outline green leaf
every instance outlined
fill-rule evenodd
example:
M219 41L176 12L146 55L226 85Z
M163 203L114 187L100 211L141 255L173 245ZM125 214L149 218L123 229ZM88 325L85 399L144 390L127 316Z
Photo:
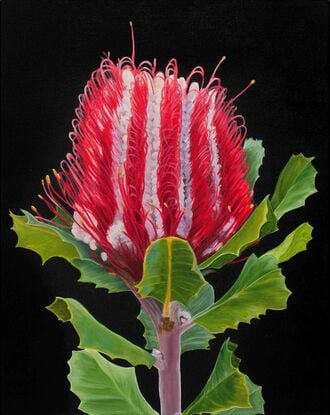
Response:
M66 242L58 236L56 232L48 227L34 226L28 223L28 218L25 216L16 215L10 212L10 215L13 220L13 226L12 228L16 233L18 237L18 241L16 247L24 248L32 250L36 252L40 255L43 264L49 259L55 256L61 257L70 262L75 258L79 256L75 247L71 244Z
M79 406L80 410L90 415L108 415L112 414L123 415L134 414L153 415L157 414L144 398L140 390L138 385L134 368L127 368L121 367L110 362L95 351L91 350L82 350L84 351L73 352L71 358L68 363L70 368L70 372L68 376L70 383L72 392L77 395L81 402Z
M222 346L214 368L204 388L192 403L184 411L182 415L188 415L209 413L214 414L229 410L233 408L251 408L249 396L250 395L246 380L246 376L238 370L240 360L233 354L237 346L227 339Z
M264 401L262 395L262 387L255 385L246 375L246 382L248 390L249 397L250 403L253 406L250 408L233 408L228 410L217 412L216 415L255 415L264 414Z
M147 350L158 349L158 339L156 330L150 318L144 309L141 307L139 315L138 314L137 319L141 322L144 327L144 331L143 336L145 338L146 342L145 347Z
M181 341L181 353L184 353L188 351L204 349L209 349L209 341L213 339L214 337L208 330L200 326L196 325L191 328L182 334ZM214 303L214 292L213 288L209 283L201 289L197 295L191 298L187 305L186 310L193 316L207 308ZM147 314L142 307L141 310L137 318L140 320L143 325L145 330L143 335L146 340L145 348L149 350L158 349L158 340L155 328Z
M311 163L314 158L307 158L300 154L298 155L293 155L283 169L279 176L271 202L274 209L274 213L277 219L280 219L285 213L300 207L304 205L307 197L308 197L317 191L315 187L315 179L317 172Z
M240 256L243 251L262 237L276 230L276 222L271 205L267 196L255 209L247 220L242 226L237 233L209 258L199 265L199 269L212 268L219 269L229 262Z
M90 283L94 284L96 288L101 288L106 289L110 293L115 293L127 291L129 290L127 286L124 281L119 278L114 274L109 273L106 269L92 259L85 258L83 259L73 259L72 265L80 271L81 275L78 281L84 283Z
M196 325L191 328L182 334L181 341L181 352L182 354L189 351L198 350L208 350L210 349L209 345L209 341L215 338L208 330L203 327Z
M53 224L50 223L42 222L35 218L29 211L21 210L27 220L27 224L33 226L33 228L40 228L40 233L44 229L49 229L55 232L60 238L60 240L67 242L74 246L80 257L90 257L90 250L89 246L81 241L78 241L72 234L70 229L61 226L57 226L56 220Z
M251 138L247 138L244 143L244 149L246 153L247 159L247 163L249 167L249 170L247 175L247 179L250 183L251 189L253 189L256 181L259 177L259 170L263 162L263 159L265 155L265 151L262 144L262 140L258 140Z
M201 288L201 290L192 297L187 304L186 309L189 313L193 316L206 309L212 305L214 303L215 297L213 286L211 284L207 283L206 285Z
M281 310L286 308L287 299L291 293L287 288L285 284L285 279L277 265L276 259L272 256L266 255L259 259L253 253L245 264L238 278L229 291L219 300L212 306L195 317L195 322L214 333L222 333L228 328L237 329L239 322L249 323L252 318L256 318L265 313L267 309L277 310Z
M181 339L181 353L194 350L205 350L209 349L209 341L215 338L208 330L200 326L196 325L191 328L183 333ZM187 305L186 309L192 317L206 309L211 306L214 302L214 289L210 284L206 284L208 285L203 286L199 292L193 297L189 301Z
M95 284L97 288L102 288L107 289L109 293L117 292L128 291L128 288L124 282L114 274L109 273L108 271L90 257L90 250L88 246L82 242L75 239L69 230L46 223L38 221L33 215L26 211L22 210L25 215L16 215L10 212L10 215L13 221L13 229L16 233L18 237L18 242L16 246L34 251L41 256L42 264L51 258L56 257L61 257L65 259L81 272L80 282Z
M166 309L171 301L177 301L185 305L189 302L190 298L194 296L203 286L207 284L197 266L197 262L194 252L187 241L181 239L176 237L169 237L159 239L151 243L147 249L144 261L143 277L139 284L136 286L141 297L153 297L164 303L165 314Z
M251 245L259 239L277 230L277 221L287 212L304 205L306 198L317 191L315 187L315 177L317 173L311 162L314 158L307 158L300 154L292 156L280 174L275 190L270 202L267 196L255 209L247 220L235 235L222 247L209 258L199 265L200 270L205 270L209 268L219 269L239 256L247 247ZM248 161L253 168L251 167L249 174L252 181L256 178L257 165L261 159L261 153L256 159ZM248 141L247 147L252 153L252 147L257 145ZM247 153L248 158L252 157Z
M134 365L145 365L151 369L155 359L147 352L109 329L100 323L77 301L73 299L67 298L56 297L55 301L46 308L55 314L58 319L64 322L70 322L76 331L80 339L79 349L89 349L97 351L107 355L112 359L123 359Z
M269 255L275 257L278 263L282 263L290 259L297 254L301 252L306 250L308 242L312 240L312 233L313 227L308 223L303 223L287 236L282 243L273 249L265 253L264 256Z

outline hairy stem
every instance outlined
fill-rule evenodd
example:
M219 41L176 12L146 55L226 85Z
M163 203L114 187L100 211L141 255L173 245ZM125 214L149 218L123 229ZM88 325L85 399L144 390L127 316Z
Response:
M159 371L159 390L161 409L161 415L179 415L181 412L181 371L180 373L181 332L179 329L175 328L169 331L161 330L158 335L159 343L159 350L161 353L161 363L158 369Z

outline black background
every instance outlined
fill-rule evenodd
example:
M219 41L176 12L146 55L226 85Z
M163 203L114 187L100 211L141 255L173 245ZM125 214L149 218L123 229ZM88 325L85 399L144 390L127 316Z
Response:
M77 338L70 325L61 324L44 307L53 301L55 295L74 297L83 303L98 319L142 346L142 327L133 318L139 311L136 301L127 294L108 295L103 291L76 282L78 273L63 261L53 259L42 268L37 255L22 249L14 249L16 239L7 216L9 207L16 213L38 202L36 196L41 190L40 179L58 164L70 147L68 138L77 98L93 69L97 67L101 53L109 50L114 59L131 54L129 19L134 22L138 61L157 57L159 68L163 68L170 58L177 56L181 75L186 76L194 65L204 65L208 77L222 54L228 58L219 72L232 97L254 77L258 83L238 100L239 111L245 116L249 135L264 140L266 156L256 191L256 201L272 190L279 171L292 153L316 156L315 164L320 172L316 183L320 192L308 200L305 208L287 215L280 221L280 232L264 240L259 250L272 246L302 221L309 220L316 230L308 251L283 265L288 287L293 291L286 311L269 313L250 325L241 324L238 331L226 333L239 343L238 354L242 359L241 368L258 384L262 385L267 415L325 415L328 388L325 371L327 344L325 339L327 306L325 297L327 252L325 195L326 187L326 59L327 41L326 30L327 4L323 1L198 1L182 2L42 0L27 1L7 0L3 5L3 153L2 171L3 207L3 275L2 279L3 329L3 411L4 415L23 414L76 415L78 401L69 390L66 361L77 344ZM183 407L193 399L207 379L224 336L213 342L212 352L193 352L183 356ZM158 408L156 372L137 367L140 387L149 401ZM212 278L219 296L230 285L240 268L233 265Z

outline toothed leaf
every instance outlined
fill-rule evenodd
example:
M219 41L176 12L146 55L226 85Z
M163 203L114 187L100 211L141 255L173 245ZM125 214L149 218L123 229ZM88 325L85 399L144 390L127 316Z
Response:
M37 226L28 222L28 215L16 215L10 212L10 215L13 220L12 230L17 234L18 240L16 247L29 249L39 254L43 265L50 258L57 256L66 259L69 263L75 258L79 257L77 250L73 245L61 239L55 231L45 226Z
M24 215L17 215L10 213L13 223L12 229L16 232L18 239L17 247L28 249L33 251L40 255L43 264L48 260L54 257L60 257L65 259L81 272L80 282L95 284L97 288L104 288L110 293L128 291L126 284L114 274L110 273L98 263L91 258L89 246L80 241L76 240L68 229L45 223L39 221L27 211L22 210Z
M297 254L301 252L306 250L308 242L312 240L312 236L311 236L313 228L309 223L304 223L299 226L284 239L281 244L266 253L265 255L270 255L276 258L278 263L282 263L287 261Z
M250 403L253 406L250 408L234 408L227 410L218 412L214 415L257 415L264 414L264 400L262 396L262 387L255 385L246 375L246 382L248 390Z
M229 262L240 256L243 251L248 247L264 236L276 230L276 222L271 205L267 196L255 209L250 216L237 233L216 252L209 258L199 265L200 269L212 268L219 269Z
M67 298L56 297L55 301L47 307L57 318L63 322L70 322L76 331L80 339L79 348L93 350L100 352L107 355L112 359L122 359L127 361L133 365L145 365L151 369L155 359L147 352L141 348L135 345L123 337L112 331L99 322L77 301L73 299Z
M277 219L280 219L285 213L305 205L305 199L317 191L315 187L315 179L317 172L312 164L313 158L307 158L302 154L297 155L293 155L283 169L279 176L271 202L274 209L274 213Z
M134 368L127 368L116 365L107 360L94 350L84 350L82 351L74 351L71 358L68 363L70 368L70 372L68 376L70 383L72 392L77 395L81 402L79 406L80 410L90 415L129 414L158 415L148 403L143 396L138 385Z
M264 148L262 144L262 140L252 139L254 138L247 138L244 143L244 149L246 153L247 161L249 168L246 178L250 183L251 189L253 189L257 180L259 177L259 170L262 165L264 156L265 156L265 152Z
M249 384L247 384L247 376L240 372L239 367L240 360L233 354L237 346L227 339L222 346L220 351L214 368L204 388L192 403L184 411L182 415L188 415L209 413L213 414L226 413L225 411L237 408L251 408Z
M267 309L278 310L286 309L287 299L291 293L287 288L285 284L285 279L277 265L276 259L272 256L266 255L258 259L253 253L249 258L245 264L238 278L229 291L219 300L213 305L195 317L195 322L214 333L222 333L228 328L237 329L239 322L250 323L252 318L257 318L261 315L265 314Z

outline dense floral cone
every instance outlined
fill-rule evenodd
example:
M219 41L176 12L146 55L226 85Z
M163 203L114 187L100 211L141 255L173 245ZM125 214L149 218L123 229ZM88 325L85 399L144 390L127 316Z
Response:
M63 226L69 226L76 238L89 244L95 255L110 270L131 281L137 281L141 278L144 253L151 241L164 236L177 236L188 240L194 250L199 261L207 258L234 234L248 217L252 209L252 193L246 178L247 166L242 145L246 132L243 118L235 113L234 99L226 100L226 89L222 87L220 79L212 75L209 84L203 87L203 68L197 67L186 79L178 76L178 68L175 60L170 61L164 73L156 71L156 63L143 62L137 68L133 59L124 58L115 65L109 57L104 57L100 66L92 75L79 99L80 103L70 136L74 148L61 164L61 172L54 171L55 181L47 176L44 184L45 197L40 196L61 222ZM201 75L202 86L190 80L197 74ZM66 215L73 215L74 224L69 223Z

